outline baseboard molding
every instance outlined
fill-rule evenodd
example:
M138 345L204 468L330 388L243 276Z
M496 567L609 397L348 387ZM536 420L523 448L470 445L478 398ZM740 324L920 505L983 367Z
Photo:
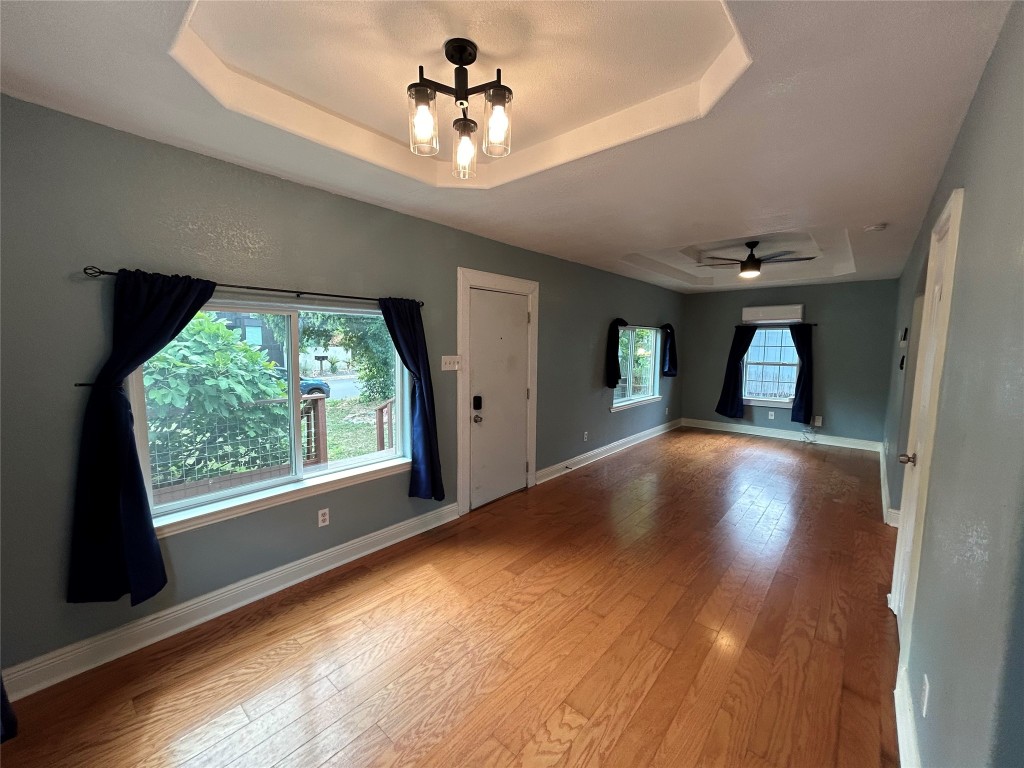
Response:
M103 633L2 670L5 686L11 699L18 699L183 631L325 572L458 518L458 504L451 504L335 547L236 583Z
M899 524L899 510L892 510L887 473L886 451L884 449L879 452L881 495L883 519L886 524L898 528Z
M904 667L899 670L894 694L895 703L897 736L900 756L900 768L920 768L921 762L918 746L914 706L910 690L907 669Z
M851 448L881 453L881 442L873 441L821 434L814 434L812 439L808 439L804 432L798 431L759 427L751 425L683 418L679 420L682 426L718 431L746 434L802 442L807 442L825 445Z
M677 429L683 424L683 420L678 419L657 426L614 442L602 447L541 470L536 473L536 484L542 483L629 447L661 434Z

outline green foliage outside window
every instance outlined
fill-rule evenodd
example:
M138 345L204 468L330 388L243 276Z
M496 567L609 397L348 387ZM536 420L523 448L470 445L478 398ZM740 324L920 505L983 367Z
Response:
M240 340L240 330L232 330L212 312L200 312L172 342L143 366L153 487L158 488L186 481L211 478L227 474L287 464L290 458L287 382L274 373L276 365L268 359L266 352Z

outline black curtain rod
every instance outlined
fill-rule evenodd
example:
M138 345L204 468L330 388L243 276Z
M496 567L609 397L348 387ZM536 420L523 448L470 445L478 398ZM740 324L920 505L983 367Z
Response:
M298 298L309 296L377 302L379 298L318 292L303 291L246 285L218 283L217 288L228 288L261 292L289 294ZM107 271L91 265L83 268L83 273L87 276L94 278L104 276L116 276L116 272ZM417 301L420 306L424 306L424 301Z

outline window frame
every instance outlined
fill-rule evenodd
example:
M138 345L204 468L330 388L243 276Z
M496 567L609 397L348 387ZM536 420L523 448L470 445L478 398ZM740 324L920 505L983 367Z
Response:
M651 330L654 334L654 346L652 358L652 380L651 395L646 395L616 399L615 393L619 386L612 391L612 405L609 410L615 412L646 404L660 401L662 397L660 392L662 341L662 329L654 326L629 325L619 328L619 336L624 332L630 332L629 366L623 373L623 377L627 383L630 381L633 367L636 330Z
M275 314L288 318L287 373L290 394L288 406L289 422L292 433L290 461L292 471L287 475L199 496L158 505L154 503L149 448L149 433L142 365L129 376L126 387L135 423L134 433L154 525L161 537L343 487L407 471L411 465L409 430L410 411L408 374L396 350L395 410L397 417L393 455L369 461L352 460L339 466L311 471L303 467L303 441L299 412L300 407L299 330L299 313L304 312L381 315L374 302L282 302L265 299L226 298L215 295L200 311Z
M742 389L743 395L742 400L745 405L786 409L792 409L795 393L795 378L794 382L794 395L787 398L748 397L745 393L746 389L749 347L747 352L744 356L742 362ZM757 331L766 330L780 330L789 331L789 324L766 324L757 326ZM801 364L798 354L796 363L767 363L773 365L777 365L796 368L798 378ZM753 338L751 344L753 347ZM757 364L766 364L762 362Z

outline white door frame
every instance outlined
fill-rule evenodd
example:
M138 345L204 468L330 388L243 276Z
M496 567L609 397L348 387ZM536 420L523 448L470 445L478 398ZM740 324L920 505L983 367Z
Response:
M916 452L915 444L921 445L916 466L906 465L901 503L901 519L893 578L891 604L897 616L900 639L900 670L907 667L921 551L937 412L946 347L964 192L962 187L954 190L932 230L927 269L924 311L918 345L914 386L915 395L921 386L930 386L931 391L924 433L917 436L914 422L917 403L912 400L910 425L906 452ZM942 289L947 299L939 305L938 315L933 316L931 298L937 287L940 252L939 243L946 238L952 247L946 248L941 266ZM930 338L935 340L935 356L931 372L924 371ZM905 475L910 471L918 473L916 500L910 500L907 495L915 483ZM901 556L903 536L911 536L909 555L905 562ZM909 504L915 502L911 531L905 515ZM923 380L927 372L930 381Z
M458 289L457 312L457 349L460 360L457 376L458 461L457 476L457 499L459 514L464 516L470 509L471 465L470 461L471 411L470 373L472 362L470 358L470 291L475 288L527 296L530 316L527 331L528 338L527 373L529 396L527 403L527 488L536 484L536 420L539 283L531 281L459 267L457 271Z

